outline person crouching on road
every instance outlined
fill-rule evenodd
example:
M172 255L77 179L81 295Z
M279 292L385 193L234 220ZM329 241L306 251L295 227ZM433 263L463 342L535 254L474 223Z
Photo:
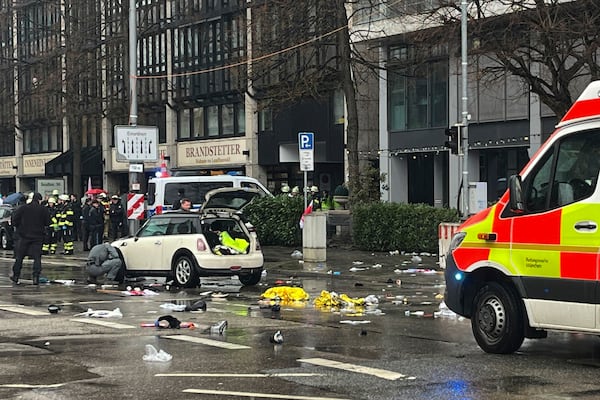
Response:
M122 283L124 278L122 270L122 262L116 249L107 242L94 246L89 252L86 265L88 276L87 282L91 284L98 284L98 278L106 274L106 279L104 283L109 284L113 284Z
M46 227L51 224L50 214L47 208L40 204L42 197L40 193L34 193L31 203L18 207L13 214L12 221L19 234L19 240L14 252L15 256L15 261L12 268L13 272L10 278L14 284L18 284L22 267L23 260L27 255L33 259L32 276L33 285L39 285L39 279L42 268L41 260L42 256L42 244L44 240Z

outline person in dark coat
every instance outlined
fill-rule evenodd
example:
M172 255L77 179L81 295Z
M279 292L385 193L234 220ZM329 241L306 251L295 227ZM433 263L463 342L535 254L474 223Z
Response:
M111 202L109 208L110 230L110 236L111 240L116 240L121 236L123 221L124 221L125 211L121 203L120 199L118 195L113 195L111 198Z
M104 230L104 207L100 203L98 199L95 199L91 201L92 207L90 208L88 216L88 220L90 235L90 247L94 248L94 246L102 243L102 239Z
M81 216L82 237L83 245L83 251L89 251L91 247L89 243L90 241L89 218L89 212L92 207L90 198L86 198L84 206L82 207Z
M33 259L32 280L34 285L39 285L39 279L42 268L41 260L42 256L42 246L46 229L51 223L51 219L48 209L40 204L43 196L39 193L35 193L30 203L19 207L16 209L12 220L19 234L19 241L17 246L14 251L15 257L15 261L12 268L13 274L9 277L15 285L19 283L23 260L27 256Z

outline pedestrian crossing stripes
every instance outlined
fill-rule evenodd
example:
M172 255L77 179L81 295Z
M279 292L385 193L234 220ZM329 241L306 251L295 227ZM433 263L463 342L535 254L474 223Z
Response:
M307 396L291 395L268 393L237 392L237 391L210 390L204 389L186 389L182 391L185 393L204 394L210 394L218 396L232 396L254 398L284 399L291 400L350 400L346 398L330 397L319 397Z
M109 321L89 319L75 318L77 319L71 319L71 321L81 323L97 325L111 328L120 329L134 329L137 327L130 325L122 324Z
M252 347L231 343L225 342L209 339L202 338L185 335L167 335L161 337L163 338L184 341L212 346L221 348L237 350L242 349L249 349Z
M33 316L44 316L49 315L47 311L44 312L37 310L25 307L26 306L10 305L0 305L0 310L16 313Z
M298 362L339 369L359 373L370 375L389 380L395 380L407 377L404 375L396 372L380 369L351 364L320 358L308 358L304 359L297 359Z

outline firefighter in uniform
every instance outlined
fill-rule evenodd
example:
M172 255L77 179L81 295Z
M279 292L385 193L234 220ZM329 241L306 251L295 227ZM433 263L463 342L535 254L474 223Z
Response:
M56 201L55 197L50 197L47 201L47 205L50 216L51 224L46 228L46 232L43 245L42 246L42 254L55 254L57 245L56 241L59 229L57 214Z
M104 239L108 239L109 235L110 227L110 219L109 215L110 203L105 193L101 193L97 196L100 203L101 208L103 212L104 221L104 225L102 237Z
M74 251L74 229L75 217L72 203L68 194L59 195L59 199L62 204L61 206L60 213L59 223L64 252L65 255L71 255Z

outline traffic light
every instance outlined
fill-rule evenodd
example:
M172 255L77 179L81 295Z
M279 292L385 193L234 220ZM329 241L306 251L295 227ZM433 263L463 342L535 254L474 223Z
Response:
M445 135L448 136L448 140L444 142L444 146L450 150L452 154L459 154L459 144L460 140L459 135L459 131L457 126L453 126L445 129Z

